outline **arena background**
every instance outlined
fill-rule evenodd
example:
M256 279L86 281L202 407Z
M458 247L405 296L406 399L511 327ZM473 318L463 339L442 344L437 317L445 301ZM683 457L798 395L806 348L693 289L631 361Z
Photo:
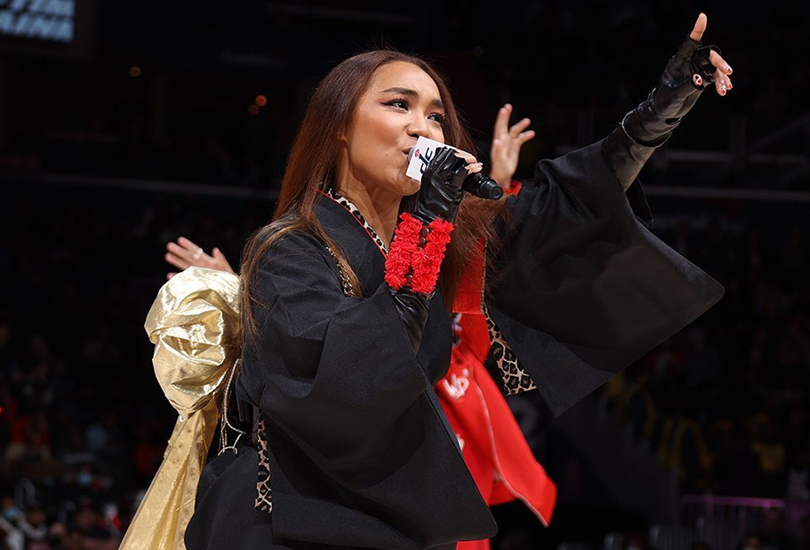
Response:
M0 0L0 492L0 549L114 549L159 462L176 417L151 373L151 347L141 325L169 267L163 260L164 243L184 234L207 250L218 245L235 265L246 237L269 218L290 143L314 84L335 64L352 53L388 45L427 56L443 71L486 160L495 112L507 100L515 106L515 117L529 116L539 136L524 147L517 177L530 177L535 162L602 138L655 84L665 64L702 10L709 14L707 41L719 44L734 69L734 89L725 99L708 92L642 174L656 219L656 233L723 283L728 293L717 307L563 416L554 420L536 394L509 399L531 446L561 490L552 527L545 529L519 503L495 509L502 529L492 545L498 549L691 548L700 541L713 550L740 548L810 549L810 443L807 390L810 379L810 294L807 232L810 213L809 5L798 0L763 3L720 1L438 1L430 3L245 1L239 2L44 0Z

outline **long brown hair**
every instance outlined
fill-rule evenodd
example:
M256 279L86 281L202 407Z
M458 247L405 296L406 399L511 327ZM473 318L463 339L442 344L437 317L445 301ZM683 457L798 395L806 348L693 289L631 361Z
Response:
M254 297L251 284L264 254L277 240L290 231L303 230L318 237L334 251L355 288L360 289L360 283L347 261L344 253L324 231L315 214L315 206L323 197L318 190L332 186L337 169L340 147L338 135L351 125L358 100L366 90L374 72L381 66L397 61L411 63L426 72L437 85L445 110L443 130L446 143L466 151L474 151L474 144L459 116L443 78L425 60L393 50L373 50L350 57L331 70L318 86L310 101L300 128L292 146L273 219L253 235L245 247L241 270L242 292L242 312L246 337L255 337L257 329L252 306L259 303ZM461 275L469 260L478 254L478 243L482 237L494 242L492 221L501 206L468 195L462 202L454 233L443 263L439 281L448 311L452 305ZM411 211L419 194L402 199L401 211Z

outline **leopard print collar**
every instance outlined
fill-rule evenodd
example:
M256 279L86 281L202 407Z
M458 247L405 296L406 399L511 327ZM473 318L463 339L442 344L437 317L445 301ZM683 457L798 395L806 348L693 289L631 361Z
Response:
M345 208L366 231L380 250L384 256L388 256L388 249L384 242L364 218L357 207L348 199L339 194L334 188L330 188L324 191L325 195Z

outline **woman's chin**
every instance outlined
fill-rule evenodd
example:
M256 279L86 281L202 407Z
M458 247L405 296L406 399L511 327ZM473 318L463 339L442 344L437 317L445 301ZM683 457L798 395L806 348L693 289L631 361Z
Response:
M421 186L421 182L410 178L406 177L406 181L404 181L399 185L402 190L402 196L410 196L416 194L420 190Z

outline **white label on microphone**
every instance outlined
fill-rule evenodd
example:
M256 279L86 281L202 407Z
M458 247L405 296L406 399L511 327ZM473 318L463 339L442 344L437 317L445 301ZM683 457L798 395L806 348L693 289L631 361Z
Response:
M443 147L449 147L455 150L460 151L456 148L425 137L419 137L417 142L411 152L410 159L406 174L410 178L420 181L427 165L433 158L437 149Z

